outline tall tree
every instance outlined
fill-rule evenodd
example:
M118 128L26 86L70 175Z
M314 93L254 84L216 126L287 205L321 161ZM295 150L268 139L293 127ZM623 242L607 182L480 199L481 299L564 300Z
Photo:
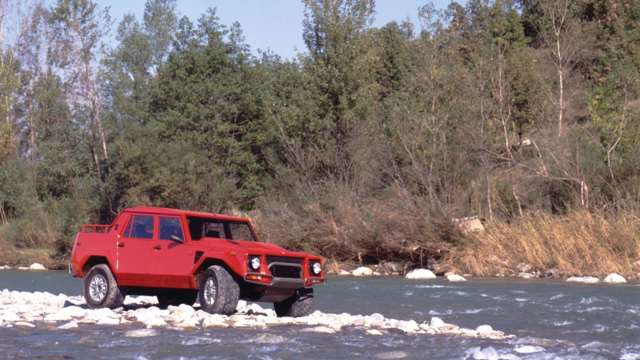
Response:
M107 138L102 118L101 102L97 74L98 58L102 49L104 37L109 33L110 20L108 9L100 9L94 0L58 0L49 16L51 28L50 36L51 46L49 59L62 76L69 97L69 101L72 105L73 115L79 125L87 131L89 138L89 144L94 160L97 173L102 173L102 160L108 160L109 156L107 144Z

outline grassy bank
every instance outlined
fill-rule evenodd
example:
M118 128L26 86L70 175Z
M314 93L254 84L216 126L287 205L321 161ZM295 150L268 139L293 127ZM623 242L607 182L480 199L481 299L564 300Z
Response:
M615 271L629 277L636 277L640 269L636 263L640 258L640 219L636 214L627 213L612 217L597 215L586 212L574 212L565 216L554 216L546 214L533 214L509 223L501 223L489 225L486 231L472 236L466 246L453 252L448 260L456 267L462 271L482 276L515 275L523 265L530 265L533 271L543 272L552 270L559 275L605 275Z

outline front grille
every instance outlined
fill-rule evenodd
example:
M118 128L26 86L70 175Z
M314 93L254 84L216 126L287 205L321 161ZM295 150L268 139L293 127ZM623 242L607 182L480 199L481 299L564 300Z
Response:
M301 276L300 271L301 273L301 268L295 266L279 265L274 265L270 267L271 274L275 277L290 278L300 278Z
M267 256L267 262L272 275L275 277L290 278L301 278L301 266L304 260L300 258L277 256Z
M286 263L290 263L297 264L301 265L304 259L291 257L277 256L267 256L267 260L268 264L270 264L274 262Z

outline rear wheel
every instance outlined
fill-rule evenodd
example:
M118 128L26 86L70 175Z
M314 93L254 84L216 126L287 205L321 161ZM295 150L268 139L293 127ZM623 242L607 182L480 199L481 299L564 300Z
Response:
M118 287L116 280L108 266L105 264L99 264L92 267L87 273L84 279L84 295L87 305L91 308L102 308L100 307L114 308L122 306L124 298Z
M210 313L229 315L235 313L240 294L240 289L238 283L224 267L217 265L212 265L199 275L199 282L198 300L203 310Z
M313 310L313 289L302 288L297 290L291 297L283 301L274 303L274 308L278 317L282 317L286 316L293 317L300 317L309 315Z
M183 304L189 305L193 305L197 298L197 291L181 291L177 290L172 292L159 294L157 296L160 308L165 308L171 305L176 306Z

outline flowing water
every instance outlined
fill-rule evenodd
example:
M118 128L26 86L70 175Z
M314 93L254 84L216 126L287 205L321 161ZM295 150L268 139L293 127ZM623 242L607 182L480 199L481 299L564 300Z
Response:
M127 332L142 326L96 326L86 325L70 330L57 330L54 326L40 325L34 329L16 328L0 328L0 358L19 359L85 359L89 357L96 359L210 359L222 358L283 359L305 358L316 359L367 358L390 359L607 359L640 360L640 287L636 285L584 285L550 281L472 280L465 283L450 283L443 281L409 281L398 278L361 278L341 277L329 279L328 283L316 288L316 307L323 312L361 314L380 313L387 317L422 322L436 316L447 322L470 328L485 324L513 335L513 339L497 341L445 336L407 335L400 332L391 332L382 336L374 336L356 328L348 328L335 334L305 332L298 326L263 329L225 329L180 331L157 329L143 337L128 337ZM39 291L77 295L82 291L82 283L62 272L28 272L0 271L0 289Z

